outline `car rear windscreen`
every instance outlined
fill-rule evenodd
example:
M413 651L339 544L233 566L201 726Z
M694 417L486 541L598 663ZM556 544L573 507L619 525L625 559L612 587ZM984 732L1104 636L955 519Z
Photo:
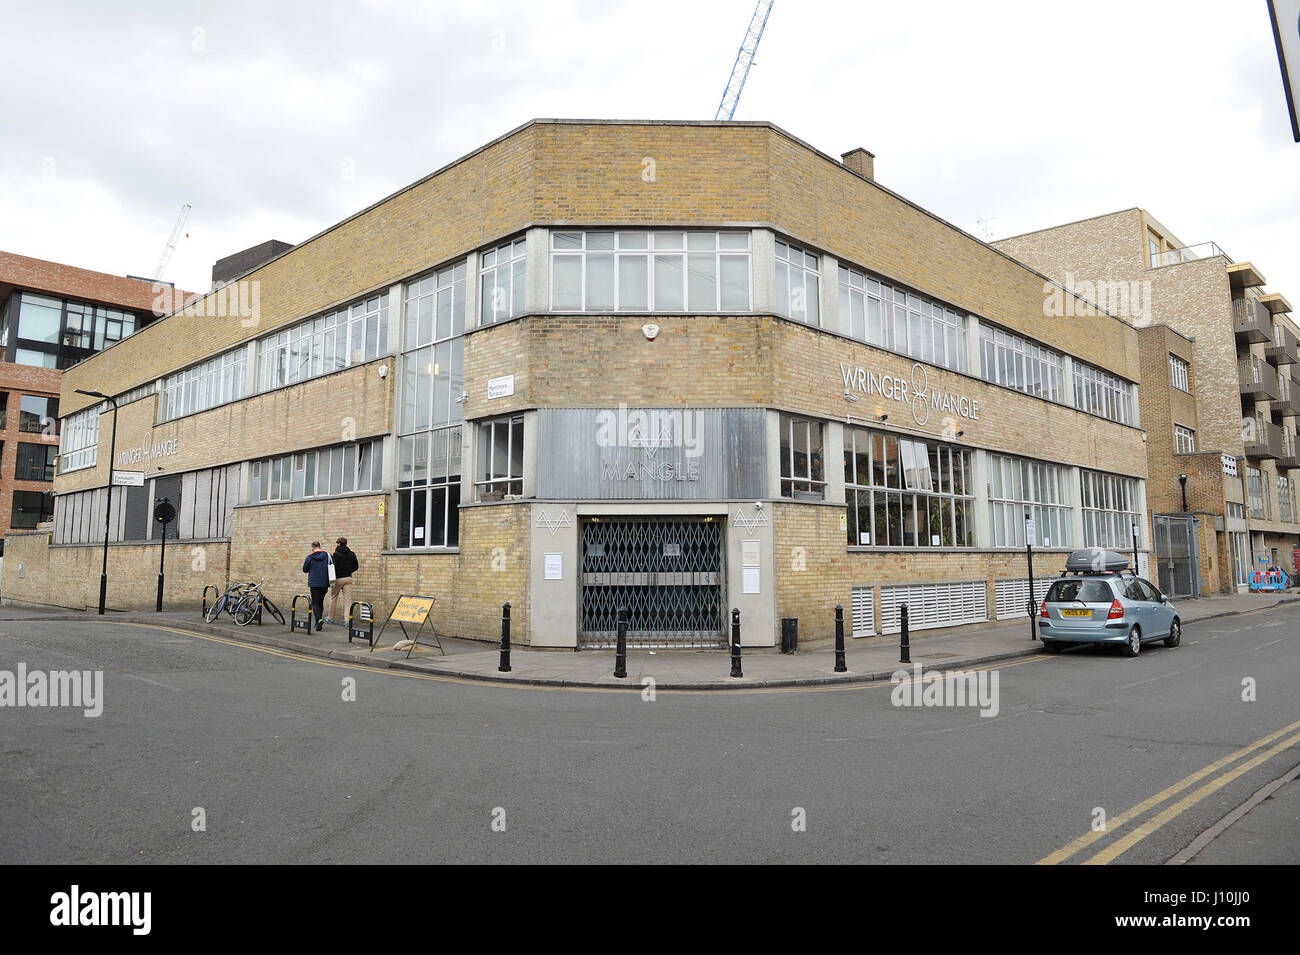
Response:
M1111 589L1103 580L1060 580L1055 582L1049 590L1046 598L1047 602L1069 602L1080 601L1088 603L1099 602L1110 603L1114 598Z

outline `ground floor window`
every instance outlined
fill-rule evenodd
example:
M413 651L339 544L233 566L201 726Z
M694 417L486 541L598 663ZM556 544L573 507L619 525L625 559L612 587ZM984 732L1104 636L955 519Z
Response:
M1081 474L1081 496L1084 524L1084 546L1124 550L1134 545L1132 526L1138 522L1137 505L1137 479L1093 471L1083 470Z
M972 485L970 451L950 445L908 438L857 428L845 429L845 475L848 541L849 546L900 547L974 547L974 499Z
M1020 458L989 454L987 472L989 492L990 545L996 547L1025 547L1026 513L1034 520L1035 532L1034 546L1073 547L1073 511L1068 468Z
M781 497L792 498L806 495L820 500L824 492L823 431L822 423L783 414L779 416L780 430Z
M399 438L399 474L397 495L396 548L455 547L459 544L458 527L462 457L461 427L457 425Z
M480 500L498 500L505 495L523 495L523 466L524 416L519 414L483 422L479 429L477 490Z

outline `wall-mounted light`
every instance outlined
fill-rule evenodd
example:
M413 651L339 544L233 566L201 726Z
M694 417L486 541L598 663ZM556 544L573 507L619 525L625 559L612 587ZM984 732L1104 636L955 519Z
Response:
M882 423L888 420L888 413L879 415L879 419Z
M843 394L844 399L848 401L855 402L859 400L858 396L853 395L849 390L845 390Z

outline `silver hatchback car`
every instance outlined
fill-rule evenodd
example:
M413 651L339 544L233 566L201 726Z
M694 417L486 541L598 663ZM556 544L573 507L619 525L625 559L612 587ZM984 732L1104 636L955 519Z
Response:
M1181 620L1172 602L1151 583L1128 572L1128 558L1113 551L1085 550L1072 553L1067 562L1067 575L1052 582L1039 609L1038 626L1044 649L1056 654L1065 646L1078 643L1109 643L1122 645L1126 656L1136 657L1143 644L1162 639L1167 647L1177 647L1181 639Z

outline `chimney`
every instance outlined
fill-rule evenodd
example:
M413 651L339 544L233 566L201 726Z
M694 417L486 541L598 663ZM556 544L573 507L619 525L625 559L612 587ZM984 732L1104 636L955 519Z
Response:
M874 154L863 148L859 147L847 152L842 155L842 164L849 170L870 181L874 181Z
M292 244L276 240L269 240L256 246L217 260L212 269L212 285L213 289L226 284L232 280L257 268L284 252L294 247Z

